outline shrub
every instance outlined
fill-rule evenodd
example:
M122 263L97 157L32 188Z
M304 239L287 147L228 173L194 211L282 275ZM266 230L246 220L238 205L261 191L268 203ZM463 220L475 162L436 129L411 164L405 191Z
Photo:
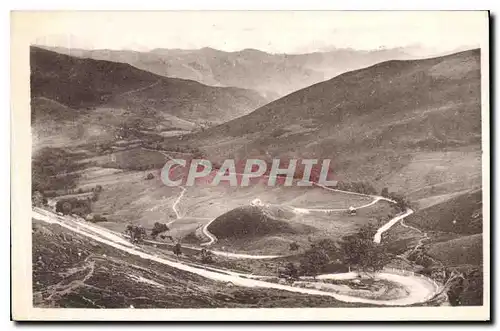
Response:
M76 214L80 216L85 216L91 212L91 208L90 203L86 200L80 200L74 198L70 199L64 199L57 201L56 206L56 212L60 212L65 215L72 214Z
M99 214L95 214L93 217L92 222L96 223L99 222L107 222L107 218L103 216L102 216Z
M292 243L291 242L289 247L290 251L296 251L298 250L300 246L295 242Z
M169 229L167 225L162 223L156 222L155 223L153 228L151 231L151 235L154 239L155 238L161 233L168 231Z
M212 252L205 249L202 249L201 254L201 262L205 264L209 264L214 262L213 254Z

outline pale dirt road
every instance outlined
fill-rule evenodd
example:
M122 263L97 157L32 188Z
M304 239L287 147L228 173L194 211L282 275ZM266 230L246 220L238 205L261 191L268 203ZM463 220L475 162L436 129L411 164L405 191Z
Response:
M61 217L48 211L34 207L32 214L32 218L48 223L57 224L71 231L78 233L87 237L125 252L181 270L195 274L214 281L229 282L237 286L248 287L271 288L281 290L312 295L330 296L340 301L354 303L362 303L387 306L401 306L422 303L432 298L438 290L433 282L423 277L397 275L389 273L377 273L378 277L394 282L404 287L408 293L407 297L390 300L380 300L372 299L311 289L302 288L268 282L256 279L258 276L244 274L212 268L208 269L201 269L184 263L179 261L174 261L156 256L140 250L119 236L115 235L104 229L87 224L83 225L84 223ZM343 277L336 273L335 275L322 275L318 276L326 279L329 277ZM355 277L353 274L342 276L347 279L346 277ZM240 276L251 277L253 278L244 278Z
M120 96L128 95L131 94L145 90L153 87L161 83L161 80L158 80L158 81L147 86L146 86L136 89L124 92L125 93L120 94Z
M380 243L382 238L382 234L388 230L394 225L398 222L402 220L406 217L410 215L414 212L412 209L407 209L406 212L395 217L386 223L378 229L374 237L374 242L376 243Z
M386 201L392 203L397 203L393 200L382 196L365 194L354 192L340 190L327 187L318 183L310 182L311 184L326 190L346 194L361 196L374 199L369 203L355 208L355 210L369 207L380 201ZM393 218L379 228L374 236L374 243L381 243L382 234L390 229L394 225L413 213L413 210L407 208L406 212ZM270 255L266 256L245 254L231 253L219 251L213 251L214 254L224 256L236 258L259 259L267 259L279 257L278 255ZM291 206L288 206L298 213L321 212L338 212L347 211L350 209L319 209L299 208ZM216 236L211 233L208 228L215 218L203 226L202 232L210 241L201 244L201 246L210 246L216 242L217 240ZM178 219L181 219L176 207L184 195L186 189L181 186L182 192L176 200L172 207ZM169 159L172 159L168 152L160 150L155 150L161 153ZM174 223L173 221L168 224ZM265 174L264 177L268 177Z

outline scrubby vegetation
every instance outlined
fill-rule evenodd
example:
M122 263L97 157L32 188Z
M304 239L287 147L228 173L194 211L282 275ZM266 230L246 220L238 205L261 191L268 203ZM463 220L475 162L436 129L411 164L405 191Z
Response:
M60 190L69 190L75 188L76 184L76 180L79 176L77 171L84 169L86 165L83 163L78 163L73 154L59 148L43 148L33 154L32 163L32 190L42 192Z

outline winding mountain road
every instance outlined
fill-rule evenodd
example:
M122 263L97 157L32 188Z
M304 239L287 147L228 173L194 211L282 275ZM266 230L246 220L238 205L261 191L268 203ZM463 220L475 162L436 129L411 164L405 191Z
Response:
M356 192L345 191L328 187L314 182L308 182L313 185L329 191L365 197L373 199L370 203L355 208L356 210L369 207L380 201L385 201L396 204L396 201L382 196L365 194ZM388 230L397 223L413 213L413 210L407 209L405 213L398 215L379 228L374 236L374 242L379 243L381 242L382 234ZM214 254L224 256L238 258L261 259L269 259L281 257L277 255L255 255L232 253L217 251L213 251ZM287 206L298 213L323 212L344 212L349 210L348 208L342 209L330 209L302 208ZM202 232L210 241L201 244L201 246L211 246L217 241L217 237L208 230L209 225L217 218L214 218L203 226ZM181 194L177 198L172 207L177 218L180 219L181 217L177 209L178 204L186 192L186 188L182 186L179 186L182 190ZM167 151L150 149L142 147L146 150L159 152L170 160L173 159ZM176 221L174 220L169 223L169 225ZM263 177L270 177L263 174Z
M182 198L186 192L187 191L184 187L180 186L181 190L182 190L180 194L175 201L172 206L172 208L175 214L177 219L179 219L183 216L181 216L179 210L178 212L177 206ZM172 223L176 220L173 221L169 223Z
M412 209L407 209L406 212L395 217L378 229L374 237L374 242L376 243L380 243L382 238L382 234L388 230L394 225L398 222L402 220L406 217L410 215L414 212Z
M323 291L315 289L297 287L263 281L267 276L257 276L249 274L244 274L210 267L206 269L194 265L157 256L141 250L117 235L111 233L103 228L72 220L34 206L32 213L32 218L51 224L57 224L69 230L80 234L99 242L136 256L166 265L176 269L192 273L212 280L231 283L238 286L247 287L271 288L291 292L332 297L340 301L352 303L359 303L388 306L401 306L422 303L430 299L437 293L438 289L435 283L424 277L400 275L382 272L375 275L375 278L388 280L404 287L408 295L401 298L385 300L371 299L351 294L357 290L349 290L349 295ZM347 274L322 275L318 276L325 279L351 279L358 276L352 272Z

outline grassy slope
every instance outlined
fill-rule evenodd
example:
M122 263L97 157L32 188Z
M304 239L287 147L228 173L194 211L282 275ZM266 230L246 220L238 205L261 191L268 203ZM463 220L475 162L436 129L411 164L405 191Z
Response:
M349 306L332 298L309 296L266 289L251 289L231 286L213 281L160 264L142 259L96 242L55 225L49 225L35 220L33 226L33 284L34 306L49 308L57 307L78 308L129 308L131 305L136 308L200 308L223 307L324 307Z
M202 147L210 157L217 159L232 156L239 158L258 157L266 159L271 157L332 158L335 173L340 180L355 180L364 179L375 181L381 186L388 182L394 190L404 187L404 183L415 176L415 170L402 171L415 160L419 162L428 156L438 160L430 167L422 169L417 185L424 186L440 183L439 172L447 169L457 177L472 168L477 169L481 163L477 156L480 140L480 50L472 50L439 58L409 61L388 61L367 68L346 73L329 80L298 91L266 105L247 115L185 139L186 143ZM458 157L446 155L447 151L460 153L468 163L461 167L454 167L453 159ZM174 140L166 140L165 146L173 145Z
M89 59L81 59L45 50L35 47L31 47L30 57L31 73L31 83L32 97L45 97L71 107L78 108L103 104L114 95L145 87L158 81L159 77L151 73L142 71L129 65L107 61L97 61Z
M441 261L445 265L453 266L462 265L483 265L483 255L482 234L473 234L475 235L465 236L447 241L434 243L430 245L428 253L431 256Z
M265 100L257 92L236 88L214 87L206 86L194 81L165 77L135 68L129 64L98 60L77 58L31 46L30 60L31 68L31 99L42 98L49 99L70 108L83 110L75 113L75 118L90 116L96 124L123 125L141 130L154 130L159 131L175 128L182 130L190 129L193 121L209 121L220 122L240 116L264 104ZM43 118L49 114L51 119L57 121L63 112L55 105L47 109L46 104L33 110L34 117Z
M459 234L477 234L482 232L482 190L474 191L459 195L448 200L421 210L407 218L406 222L409 224L425 230L448 232Z
M359 51L348 49L336 49L332 51L303 54L271 54L253 49L246 49L234 52L226 52L209 48L194 50L156 49L150 52L142 52L123 50L93 50L53 48L57 52L85 58L127 63L140 69L164 76L195 80L207 85L218 86L232 86L257 90L268 98L275 99L297 90L332 77L346 71L364 67L390 59L399 59L410 57L401 49L392 49L373 51Z
M289 234L295 234L302 231L307 232L307 228L301 230L286 221L286 215L282 215L281 219L277 217L280 213L274 213L266 208L255 206L247 206L234 209L218 217L209 225L208 230L218 238L223 239L229 238L234 239L256 238L276 234L284 235ZM288 217L294 216L293 214ZM287 214L284 212L281 214Z
M428 255L439 261L438 266L442 264L446 266L457 267L469 265L483 265L483 239L482 229L483 225L482 208L482 190L472 190L461 194L449 195L444 201L438 202L426 208L420 209L403 221L407 225L419 229L428 235L428 239L423 242ZM399 224L389 230L385 244L390 251L396 254L400 254L414 247L423 237L423 233Z

